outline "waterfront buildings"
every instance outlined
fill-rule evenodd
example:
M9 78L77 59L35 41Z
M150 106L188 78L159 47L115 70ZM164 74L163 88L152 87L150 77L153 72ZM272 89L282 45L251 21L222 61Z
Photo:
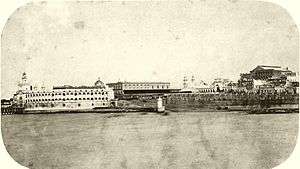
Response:
M282 68L279 66L274 66L258 65L257 67L250 71L250 74L253 79L258 80L265 80L269 79L273 77L280 77L282 75L289 75L296 74L286 68Z
M107 85L114 90L114 92L116 96L131 95L143 95L160 94L167 93L171 92L170 83L171 82L117 82L115 83L108 83Z
M108 107L112 106L113 102L114 96L113 90L103 83L100 79L96 81L94 85L90 86L72 86L68 85L60 86L53 87L53 89L48 91L43 88L41 90L33 89L31 85L27 82L27 78L26 73L23 73L22 80L19 85L19 89L20 88L14 96L13 99L14 104L18 106L23 107L28 110L59 109L90 109L100 107Z
M297 92L299 87L299 80L297 73L293 72L287 68L283 68L279 66L272 66L258 65L257 67L252 70L248 73L244 73L240 74L240 78L238 81L238 86L241 87L246 87L248 91L252 91L261 93L280 92Z
M212 85L208 85L208 84L201 80L200 81L196 80L194 76L192 76L190 80L189 80L187 76L184 76L183 83L183 88L178 92L183 93L212 93L216 92L216 91Z
M212 83L209 84L202 81L196 81L193 75L190 79L186 76L183 79L183 88L179 91L182 93L195 93L204 94L228 93L232 92L237 93L244 92L257 93L279 93L283 92L294 93L298 93L299 89L299 76L297 73L293 72L287 68L282 68L278 66L271 66L259 65L248 73L244 73L240 74L240 78L236 83L228 79L222 78L218 78L214 79Z
M12 100L10 99L1 99L1 108L6 108L11 106L12 104Z

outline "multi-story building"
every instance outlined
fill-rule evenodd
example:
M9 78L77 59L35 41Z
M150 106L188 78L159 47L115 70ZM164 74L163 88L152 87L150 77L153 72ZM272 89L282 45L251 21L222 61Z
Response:
M289 68L286 68L284 69L279 66L272 66L258 65L256 68L250 71L251 77L256 80L265 80L269 79L274 76L286 75L294 73L291 71L287 69Z
M114 83L108 83L107 85L114 90L114 94L117 96L124 95L146 94L168 93L171 91L169 82L118 82Z
M26 110L35 109L90 109L100 107L110 107L112 102L111 102L114 98L114 94L112 89L107 86L100 80L96 81L93 86L70 86L68 85L53 87L53 89L48 91L43 88L42 90L32 90L32 87L25 87L27 86L31 86L27 83L23 83L27 81L27 79L25 72L22 77L22 82L19 86L20 88L14 96L14 103L20 106L24 106Z
M258 65L257 67L250 71L250 73L246 73L240 74L240 78L237 84L241 87L245 87L249 90L251 90L256 87L255 86L254 81L263 81L267 84L264 84L273 87L284 86L287 82L289 78L289 77L293 77L296 76L296 73L291 71L286 68L282 68L279 66L272 66Z
M250 73L241 73L240 75L240 79L238 81L238 87L243 87L247 89L247 90L251 90L253 87L253 78L252 78Z

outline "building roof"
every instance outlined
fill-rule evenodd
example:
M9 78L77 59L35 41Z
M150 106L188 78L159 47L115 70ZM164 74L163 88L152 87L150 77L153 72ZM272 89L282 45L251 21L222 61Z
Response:
M275 70L285 72L289 72L291 71L286 68L286 69L285 71L282 67L278 66L274 66L262 65L258 65L257 67L252 70L252 71L260 69L260 70L264 69L262 70Z
M99 89L100 87L100 89L104 87L100 86L75 86L65 85L63 86L55 86L54 85L53 90L58 89Z
M107 83L108 85L119 84L170 84L170 82L118 82L114 83Z

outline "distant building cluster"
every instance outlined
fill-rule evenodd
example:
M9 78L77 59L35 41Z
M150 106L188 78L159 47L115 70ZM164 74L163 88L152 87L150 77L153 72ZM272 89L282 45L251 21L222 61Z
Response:
M282 68L278 66L269 66L259 65L248 73L241 73L239 80L235 82L231 80L222 78L216 78L210 84L200 80L196 80L194 76L189 77L185 76L183 79L183 87L179 89L171 88L170 82L118 82L105 84L100 79L92 86L71 86L67 85L54 87L50 90L46 90L44 86L39 89L28 84L26 73L23 73L21 82L19 84L19 90L16 92L11 100L1 100L2 106L16 105L28 109L87 109L101 107L108 107L116 105L115 97L119 99L152 98L157 98L165 94L172 93L188 93L207 94L230 93L244 93L267 94L274 94L278 93L291 94L299 94L299 74L291 71L287 68Z
M259 65L248 73L244 73L240 74L240 78L238 81L238 87L243 88L245 88L246 91L250 91L258 93L283 93L281 92L290 93L299 93L299 73L293 72L287 68L282 68L279 66L269 66Z
M299 93L299 78L298 73L288 70L288 68L282 68L278 66L269 66L259 65L248 73L244 73L240 74L240 78L238 82L234 82L228 79L219 78L215 79L211 84L206 83L202 81L196 82L196 81L193 75L190 80L185 76L183 80L183 87L179 92L186 93L209 93L232 92L244 92L261 93L259 94L268 93L283 93L283 92L292 94Z

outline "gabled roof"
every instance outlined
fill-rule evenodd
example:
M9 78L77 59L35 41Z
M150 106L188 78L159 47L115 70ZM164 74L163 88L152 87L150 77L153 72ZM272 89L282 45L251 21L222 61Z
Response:
M255 70L274 70L283 71L283 69L279 66L272 66L262 65L258 65L258 66L251 71L251 72Z

